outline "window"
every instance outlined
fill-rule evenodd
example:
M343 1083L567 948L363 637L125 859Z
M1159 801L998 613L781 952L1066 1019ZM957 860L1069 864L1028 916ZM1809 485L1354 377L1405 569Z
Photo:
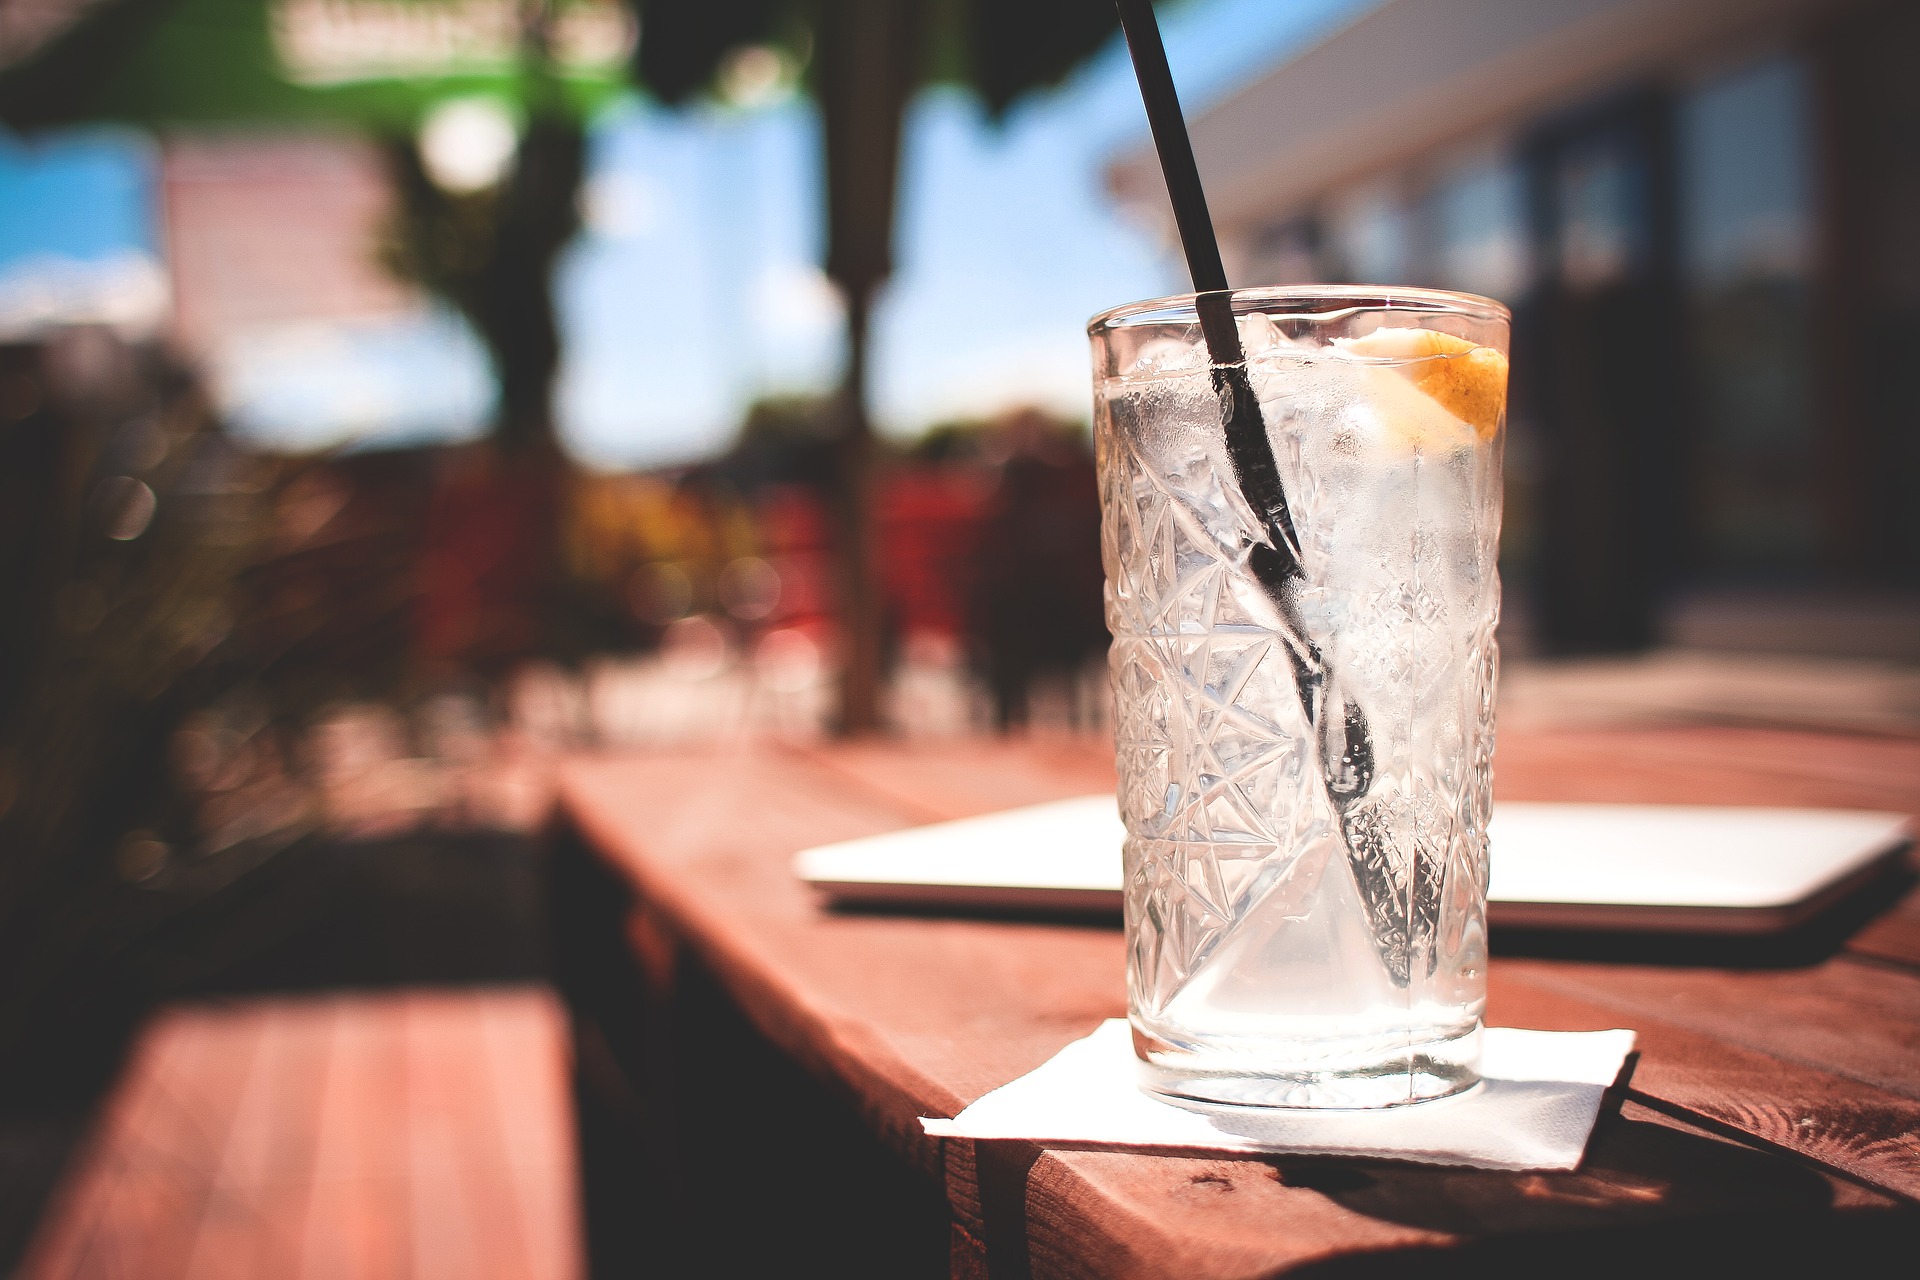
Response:
M1593 292L1616 283L1645 265L1647 230L1644 165L1628 136L1616 131L1603 131L1571 147L1555 172L1559 229L1556 266L1563 284L1575 292Z
M1530 252L1523 179L1515 166L1503 159L1481 159L1454 169L1435 182L1428 199L1427 214L1432 242L1431 274L1435 285L1479 294L1512 303L1525 291L1531 274Z
M1681 102L1677 122L1682 284L1686 292L1698 422L1702 569L1719 576L1775 575L1814 567L1819 549L1809 284L1812 212L1808 77L1799 61L1782 57L1747 67L1699 88Z
M1415 279L1413 221L1395 189L1376 185L1359 189L1335 200L1326 213L1326 250L1328 270L1333 279L1357 283L1410 285Z

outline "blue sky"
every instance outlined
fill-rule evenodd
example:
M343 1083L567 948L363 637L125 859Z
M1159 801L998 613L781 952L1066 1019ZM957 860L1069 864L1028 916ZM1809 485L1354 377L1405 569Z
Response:
M821 240L818 125L803 99L745 112L706 107L674 115L635 101L619 105L595 125L586 231L564 260L556 286L569 352L557 403L564 437L582 460L611 467L687 460L723 447L746 404L760 394L828 388L843 357L832 304L815 271ZM940 419L1032 400L1081 414L1087 397L1084 319L1104 306L1184 288L1177 262L1118 217L1101 187L1101 167L1118 149L1145 139L1145 123L1123 47L1117 39L1059 90L1034 96L995 126L966 94L947 89L922 94L908 120L897 228L896 271L875 316L871 398L882 429L910 434ZM37 253L87 258L154 244L148 152L135 141L97 136L38 146L25 164L18 144L0 141L0 271ZM1195 0L1162 8L1169 57L1190 113L1294 49L1371 6L1372 0ZM235 408L257 436L306 445L369 428L362 408L330 424L325 403L303 392L274 396L265 370L242 384L276 410ZM448 349L416 364L424 381L472 363L471 341L440 320L419 341ZM407 435L458 434L473 410L464 384L442 396L450 415L438 424L409 415ZM281 411L310 403L314 420L301 424ZM352 382L347 367L322 382ZM434 401L424 385L408 401Z
M167 311L167 283L157 256L153 200L154 148L146 138L127 132L93 130L24 143L0 130L0 342L36 333L52 318L97 321L145 331L163 319Z
M722 444L745 403L756 394L830 387L842 358L836 322L807 280L821 245L818 132L810 109L796 101L746 115L709 110L674 116L633 104L603 123L596 145L596 179L628 188L643 213L622 237L589 231L562 272L563 307L572 321L561 417L576 451L592 461L646 461L698 455ZM870 393L881 428L908 435L940 419L1032 400L1083 415L1088 394L1084 321L1104 306L1185 288L1177 264L1139 230L1121 221L1103 190L1101 168L1116 151L1147 136L1126 50L1117 39L1060 89L1028 98L997 126L964 91L935 89L920 96L909 118L897 218L896 271L875 315ZM1368 0L1193 0L1162 15L1170 60L1190 111L1368 6Z
M59 256L81 260L104 258L128 250L152 252L156 231L151 210L151 146L136 134L102 130L68 135L43 142L22 142L0 130L0 264L34 256Z

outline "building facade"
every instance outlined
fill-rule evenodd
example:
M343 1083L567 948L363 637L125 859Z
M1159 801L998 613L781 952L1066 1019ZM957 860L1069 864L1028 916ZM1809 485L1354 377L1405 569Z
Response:
M1548 652L1622 650L1668 639L1715 593L1793 599L1837 625L1805 631L1801 645L1920 659L1920 403L1904 371L1920 332L1920 6L1905 0L1391 0L1193 119L1195 145L1235 282L1360 281L1459 288L1505 300L1516 312L1506 567ZM1166 204L1150 152L1124 156L1109 173L1116 194L1156 217ZM1868 599L1866 626L1838 625Z

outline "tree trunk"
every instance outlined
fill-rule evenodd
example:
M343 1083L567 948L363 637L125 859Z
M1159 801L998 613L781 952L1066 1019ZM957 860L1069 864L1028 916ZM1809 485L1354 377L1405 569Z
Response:
M577 229L577 201L584 170L584 138L581 126L570 120L535 117L521 141L514 171L501 197L490 260L481 277L476 316L494 362L501 392L495 436L505 451L556 454L551 397L562 353L552 289L554 263Z
M875 443L863 396L869 310L867 299L848 298L848 367L836 404L839 434L835 444L836 466L835 515L843 646L838 729L847 736L868 733L880 728L885 613L879 576L875 516Z
M431 507L425 604L420 640L423 657L491 670L547 648L561 575L559 525L569 470L556 437L552 399L562 348L552 290L553 266L577 227L576 203L584 168L584 133L577 122L551 113L535 115L519 145L513 172L497 191L452 194L434 186L411 139L393 146L402 217L390 255L397 270L460 308L487 347L500 395L487 445L448 456Z

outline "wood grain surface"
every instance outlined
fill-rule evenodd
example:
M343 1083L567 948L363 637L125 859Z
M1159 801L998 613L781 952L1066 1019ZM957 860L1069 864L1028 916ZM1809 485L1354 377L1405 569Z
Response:
M791 854L809 845L1111 787L1110 748L1069 737L580 761L562 772L564 827L615 870L640 903L629 944L661 954L663 935L697 959L767 1042L851 1101L872 1136L925 1176L943 1180L953 1212L953 1274L1237 1276L1403 1264L1432 1250L1488 1261L1551 1258L1577 1238L1586 1255L1627 1259L1658 1245L1703 1244L1756 1259L1865 1257L1891 1233L1911 1245L1920 1184L1920 970L1913 962L1920 898L1884 888L1775 949L1616 938L1496 938L1489 1021L1557 1029L1636 1028L1641 1052L1621 1105L1604 1116L1582 1170L1568 1175L1518 1175L1359 1162L1189 1159L926 1139L916 1117L948 1114L1029 1070L1125 1006L1118 928L1044 921L826 911L789 872ZM1920 742L1731 727L1502 734L1496 790L1503 798L1865 807L1920 813Z
M354 1280L570 1280L583 1274L561 1010L547 993L514 990L288 998L177 1007L148 1026L80 1164L67 1179L18 1273L23 1280L173 1280L350 1277Z

